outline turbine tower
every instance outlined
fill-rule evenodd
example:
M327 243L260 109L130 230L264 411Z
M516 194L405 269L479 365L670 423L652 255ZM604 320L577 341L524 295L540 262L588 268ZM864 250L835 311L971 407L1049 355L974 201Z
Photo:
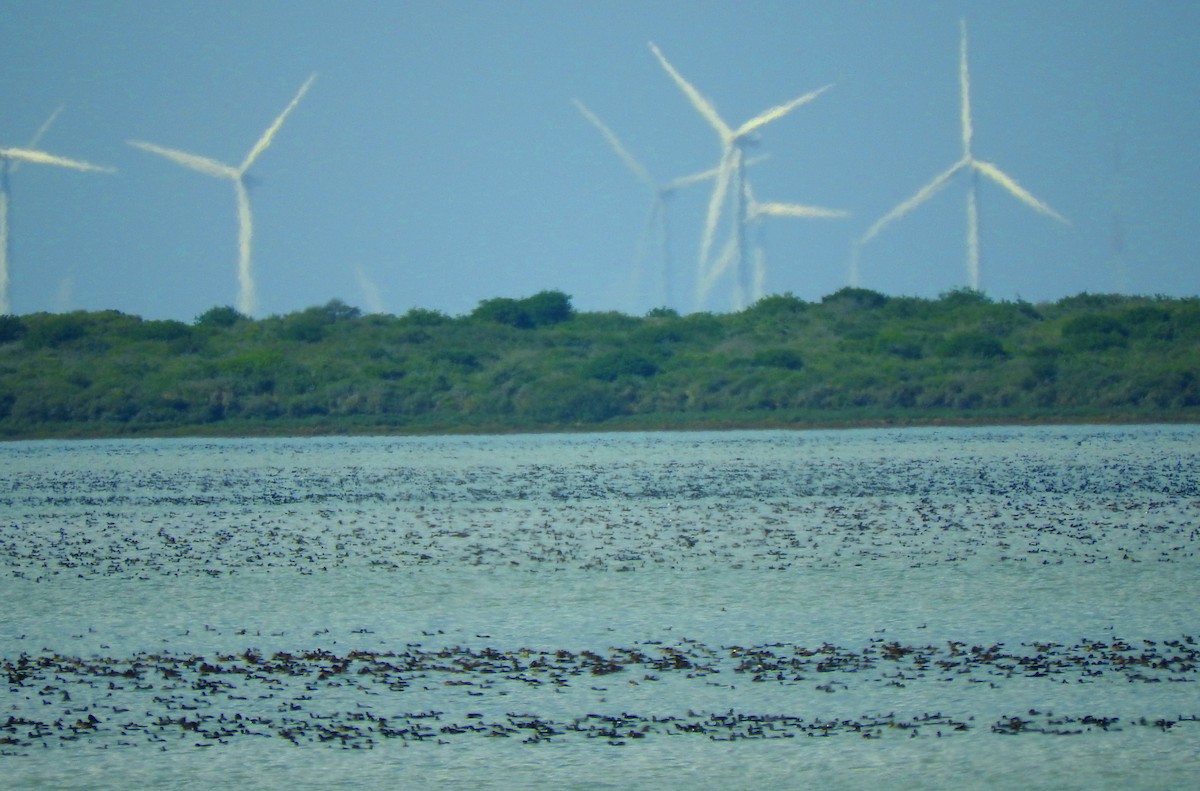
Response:
M238 309L243 315L252 316L257 305L251 261L252 221L246 178L247 171L268 147L288 116L306 93L315 79L314 73L308 78L288 105L255 144L239 166L235 167L213 159L140 141L129 141L130 145L164 157L186 167L214 177L227 179L233 182L236 193L239 223L238 244L239 248L238 271L239 288Z
M722 149L715 187L710 200L700 248L697 284L701 286L710 280L708 263L717 224L728 193L733 192L732 232L733 256L741 294L747 293L751 287L746 254L746 234L749 215L745 194L745 147L754 142L755 134L763 127L818 97L832 86L826 86L767 110L752 118L734 130L718 114L713 104L684 79L652 42L650 48L664 69L689 100L693 106L718 134ZM702 302L705 294L698 289L698 303Z
M9 251L8 210L11 174L17 170L22 162L52 165L82 171L105 172L114 172L113 168L98 166L49 154L34 148L59 114L63 108L59 106L42 125L25 148L0 148L0 315L8 314L11 309L8 291L9 283L9 267L8 263Z
M881 232L885 226L908 213L940 191L961 171L967 171L970 177L966 202L967 228L966 239L968 284L974 290L980 290L980 268L978 194L979 177L984 176L1002 187L1019 200L1039 212L1067 224L1066 219L1027 191L994 164L975 158L973 151L973 130L970 105L970 84L967 54L967 37L965 20L960 20L960 61L959 68L961 103L960 114L963 155L957 162L920 189L911 197L894 208L874 223L861 238L852 244L851 275L852 285L856 283L858 275L858 258L862 247Z
M635 264L639 273L644 270L649 248L656 240L660 246L661 264L661 283L663 304L669 306L672 300L670 225L667 211L669 202L678 190L688 186L715 178L719 172L717 168L678 178L662 183L656 181L645 166L630 153L613 131L577 98L574 102L583 117L595 126L624 164L653 194L653 201L642 238L639 243Z
M788 217L806 219L829 219L847 217L849 212L820 207L772 201L760 202L754 195L750 183L746 180L744 187L745 216L752 229L757 228L765 217ZM754 264L753 281L748 294L740 281L735 291L735 309L740 310L763 298L766 275L765 253L760 243L754 250ZM738 256L735 237L730 237L721 256L710 270L701 290L702 298L707 295L712 286L728 269Z

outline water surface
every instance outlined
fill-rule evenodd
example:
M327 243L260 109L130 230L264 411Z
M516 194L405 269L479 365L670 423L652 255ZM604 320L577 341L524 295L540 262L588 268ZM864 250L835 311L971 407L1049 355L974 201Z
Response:
M491 437L22 442L0 445L0 652L9 682L0 691L0 737L7 770L20 786L105 787L248 784L257 787L381 787L416 781L478 787L797 786L1179 787L1190 781L1200 750L1196 549L1200 516L1200 431L1193 426L871 430Z

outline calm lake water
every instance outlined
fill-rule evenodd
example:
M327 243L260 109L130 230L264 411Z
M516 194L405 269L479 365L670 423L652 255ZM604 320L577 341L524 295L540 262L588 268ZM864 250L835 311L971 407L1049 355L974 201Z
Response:
M1181 788L1191 786L1200 763L1200 540L1200 426L1140 426L462 437L24 442L0 444L0 743L7 786L22 788L234 787L393 788L407 783L478 788L801 787Z

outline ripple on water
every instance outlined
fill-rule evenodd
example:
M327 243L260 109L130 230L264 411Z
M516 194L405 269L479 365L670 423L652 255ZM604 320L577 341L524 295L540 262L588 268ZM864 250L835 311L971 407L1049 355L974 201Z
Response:
M657 778L716 788L744 780L924 786L967 770L1002 785L1017 755L1045 787L1128 778L1156 761L1157 778L1182 777L1200 733L1194 639L1200 432L1190 426L576 436L11 443L0 447L0 646L6 675L0 737L25 780L83 786L103 775L116 787L207 776L263 785L315 785L334 765L345 780L380 786L400 775L485 786L502 767L506 783L556 787L607 776L616 788ZM1063 760L1084 768L1063 775Z

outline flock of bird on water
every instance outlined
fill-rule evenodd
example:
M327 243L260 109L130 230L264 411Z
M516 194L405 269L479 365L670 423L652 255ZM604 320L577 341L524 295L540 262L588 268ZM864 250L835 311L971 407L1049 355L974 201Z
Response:
M0 523L0 574L33 596L97 584L143 592L168 583L204 604L204 624L175 615L139 634L123 612L60 635L34 619L10 635L0 662L0 755L77 747L191 749L255 738L356 749L391 743L451 744L478 737L536 744L582 740L621 747L642 739L935 738L993 734L1056 737L1192 732L1199 713L1186 710L1200 672L1200 636L1153 628L1134 635L1110 626L1058 642L1038 635L1005 642L979 623L907 627L893 622L831 635L815 602L785 640L762 640L755 628L691 636L679 622L639 636L597 625L598 638L517 637L488 610L476 626L425 621L426 605L403 585L438 579L484 606L471 581L503 579L514 600L493 604L499 614L534 592L524 581L582 579L584 587L628 591L696 578L704 589L732 568L739 591L755 609L800 579L829 580L830 569L884 580L948 568L967 578L986 569L1020 570L1008 578L1034 588L1062 566L1114 575L1135 568L1183 577L1194 565L1200 490L1193 456L1112 457L1112 449L1049 466L1010 453L1001 464L943 451L936 459L899 453L840 454L818 466L796 452L782 460L751 449L701 461L573 456L555 465L483 457L466 465L446 462L460 449L365 460L315 448L280 468L287 446L186 467L141 456L64 476L53 465L6 474L0 497L11 515ZM314 615L277 617L269 600L232 616L211 597L253 579L308 588L350 579L373 600L401 602L403 617L364 611L321 622ZM1136 696L1175 688L1182 711L1169 714ZM953 709L913 710L912 702L932 700ZM430 612L448 594L435 584ZM854 709L883 700L895 710Z
M22 710L0 722L0 754L84 744L105 747L209 747L255 736L363 750L389 740L447 744L462 738L491 737L533 743L588 739L618 747L645 738L697 736L715 741L833 736L939 738L979 729L992 733L1073 736L1150 727L1163 732L1200 722L1198 715L1129 719L1101 714L1072 714L1032 708L1002 715L993 722L976 722L974 717L930 712L912 715L878 711L853 718L688 710L679 714L593 712L562 718L519 710L540 695L570 695L576 687L595 693L672 683L697 687L759 685L783 688L808 685L831 696L857 685L896 687L934 683L1001 687L1013 677L1076 685L1114 677L1128 684L1195 683L1200 653L1195 637L1133 641L1107 635L1073 644L1030 643L1016 649L951 640L944 645L908 644L878 638L859 650L828 644L707 645L687 638L672 645L657 641L598 651L481 648L408 644L401 650L278 651L268 655L254 649L205 656L166 650L141 652L125 657L80 657L48 652L6 660L3 669L12 698ZM441 692L440 709L407 710L405 693Z
M758 161L745 156L761 128L819 97L829 85L769 109L734 128L718 114L713 104L680 74L653 43L652 53L699 113L716 131L722 148L719 164L711 169L663 183L656 182L610 128L579 100L576 107L601 133L628 168L655 193L649 227L661 237L663 291L670 294L670 243L666 230L666 203L675 191L701 182L714 181L701 238L696 283L696 306L702 305L716 282L732 270L734 274L733 305L738 310L763 297L766 268L762 247L751 248L749 236L753 227L765 217L835 218L848 216L848 212L815 206L756 199L746 175L747 166ZM852 245L849 284L858 285L858 262L862 247L890 224L933 196L960 173L968 173L966 255L968 285L977 291L980 286L979 222L977 196L979 176L989 179L1035 210L1064 223L1066 219L1026 190L994 164L974 157L970 106L966 27L962 21L960 51L961 130L962 156L950 167L871 225ZM236 194L239 225L237 274L239 284L238 311L253 316L257 304L251 260L252 220L246 179L248 172L313 83L313 74L238 165L142 141L130 141L131 145L207 175L232 181ZM9 174L22 162L53 165L83 171L110 172L114 169L47 153L34 148L56 115L56 111L25 148L0 148L0 314L9 313L7 208ZM718 251L717 228L729 204L729 237Z

